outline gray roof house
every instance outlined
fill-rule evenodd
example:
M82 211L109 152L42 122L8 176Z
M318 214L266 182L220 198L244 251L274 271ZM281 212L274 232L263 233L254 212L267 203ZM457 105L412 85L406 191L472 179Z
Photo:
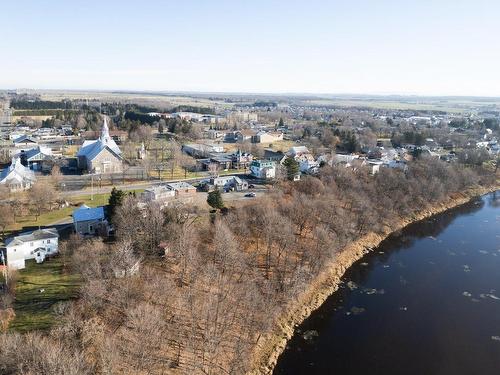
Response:
M35 259L37 263L43 262L47 257L58 253L58 243L59 235L57 229L53 228L49 228L45 229L41 229L30 232L26 232L16 236L8 238L5 242L7 266L14 269L21 269L25 268L25 260L31 259Z
M95 173L99 174L106 173L114 173L121 172L123 169L122 164L123 160L121 151L115 142L110 136L106 118L105 118L99 139L95 140L85 140L77 154L78 161L78 165L81 170L85 170L91 173Z
M20 158L16 156L12 158L11 165L0 173L0 184L7 186L11 192L26 190L32 186L36 179L34 173L28 168L22 165Z

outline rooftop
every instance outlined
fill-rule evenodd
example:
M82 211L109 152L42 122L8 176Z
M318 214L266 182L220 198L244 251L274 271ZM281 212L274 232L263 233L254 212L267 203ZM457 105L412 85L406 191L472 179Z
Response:
M11 246L20 245L23 243L46 239L58 238L59 236L58 232L56 228L49 228L45 229L41 229L30 232L21 233L20 235L12 237L6 240L6 247Z
M104 209L101 205L101 207L91 208L84 204L81 206L73 212L73 217L75 222L87 221L94 220L99 220L104 219Z

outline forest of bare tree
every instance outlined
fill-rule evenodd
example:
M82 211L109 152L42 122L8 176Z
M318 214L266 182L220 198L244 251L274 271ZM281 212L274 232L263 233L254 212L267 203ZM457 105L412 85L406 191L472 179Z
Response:
M496 184L496 176L480 168L468 168L431 159L410 162L408 171L385 168L375 175L362 168L322 167L319 177L307 177L296 183L283 182L269 195L250 204L213 215L189 206L174 206L161 210L153 202L140 210L135 197L127 196L112 218L117 233L114 241L71 239L65 243L61 252L68 271L81 274L82 284L77 301L58 305L58 323L49 333L5 333L0 336L0 373L5 374L165 374L242 374L249 370L256 345L272 328L278 318L314 278L346 245L370 232L382 233L384 229L395 227L398 221L447 198L452 194L479 185Z

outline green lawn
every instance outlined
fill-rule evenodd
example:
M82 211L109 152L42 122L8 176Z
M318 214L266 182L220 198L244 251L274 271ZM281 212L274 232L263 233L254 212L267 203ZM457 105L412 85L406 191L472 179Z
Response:
M10 329L21 332L26 332L32 330L44 330L50 328L54 323L54 306L61 301L67 301L76 297L79 284L79 280L78 276L64 273L62 269L61 257L56 257L49 260L41 264L37 264L34 260L26 261L26 269L20 270L15 290L15 297L14 308L16 316L10 326ZM44 288L44 293L39 291Z
M70 218L72 213L77 207L72 206L61 209L43 213L36 219L34 215L24 216L26 217L18 218L15 224L8 227L5 233L7 237L12 231L20 230L27 227L47 226L67 218ZM104 206L108 204L110 193L105 193L101 194L94 194L92 201L90 193L79 196L72 197L68 199L70 203L79 205L84 204L90 207ZM134 192L139 195L145 189L136 189L134 190L125 190L125 192Z
M85 204L90 207L94 207L103 206L107 205L109 201L110 193L104 193L100 194L94 194L91 201L91 194L86 194L79 196L71 197L70 200L72 203L82 205L80 204ZM143 193L144 189L135 189L133 190L124 190L125 193L135 192L137 194Z

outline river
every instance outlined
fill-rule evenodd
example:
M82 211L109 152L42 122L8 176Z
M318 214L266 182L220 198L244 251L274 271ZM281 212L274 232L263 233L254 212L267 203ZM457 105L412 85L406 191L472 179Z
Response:
M413 374L417 375L500 374L500 191L474 200L467 204L409 226L385 240L378 248L357 262L346 272L340 289L335 293L296 330L295 334L280 357L274 371L274 375L309 374Z

